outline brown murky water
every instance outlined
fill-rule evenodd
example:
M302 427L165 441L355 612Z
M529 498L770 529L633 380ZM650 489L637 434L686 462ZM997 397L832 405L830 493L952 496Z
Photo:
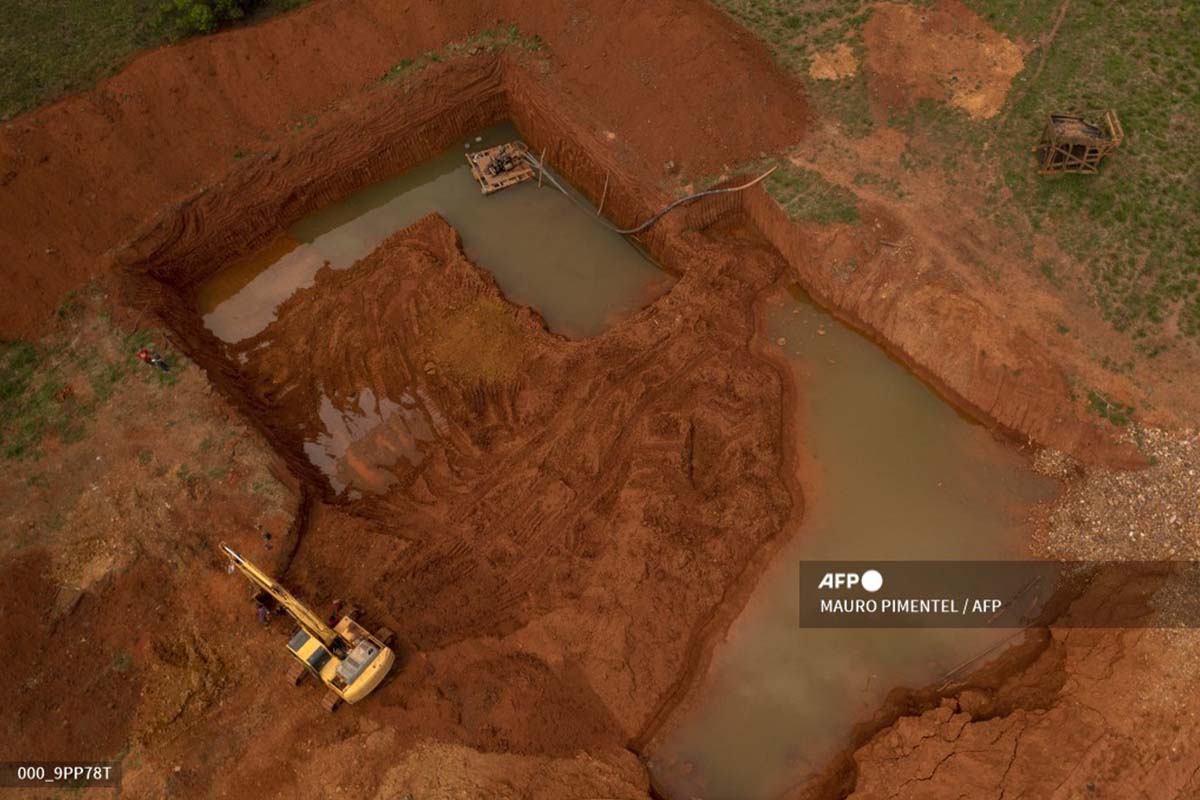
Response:
M793 364L801 401L800 449L806 460L801 481L806 494L806 519L759 582L749 602L720 645L692 706L676 715L656 743L650 759L653 775L668 797L740 800L777 797L819 769L844 745L853 723L871 714L894 686L925 686L1012 632L981 630L811 630L798 627L798 565L801 560L844 559L1005 559L1023 556L1022 525L1033 503L1053 497L1058 484L1030 472L1022 455L964 417L866 339L842 325L798 293L779 300L770 311L769 330Z
M507 123L480 133L439 157L394 178L377 183L296 222L283 237L262 250L217 272L198 292L197 305L206 326L221 340L233 344L267 330L276 319L282 304L298 290L312 285L320 268L349 269L391 235L433 211L440 214L459 232L466 255L477 265L490 271L509 300L536 308L551 330L572 337L593 336L662 295L675 281L624 238L603 227L597 219L556 190L528 182L485 197L471 175L464 153L520 138L515 128ZM325 430L303 445L307 457L323 471L336 493L382 492L388 488L388 467L403 459L415 467L421 460L420 444L436 434L438 411L425 397L377 397L369 386L354 397L322 397L320 408L312 411Z
M577 339L598 334L613 322L636 311L666 291L674 281L623 237L605 229L594 217L554 189L528 182L485 197L472 177L463 153L520 138L512 124L490 128L454 149L399 176L374 184L331 206L306 216L290 228L287 236L249 258L222 269L202 287L196 300L206 326L225 342L236 342L265 330L276 318L280 304L298 290L311 285L322 265L345 270L376 248L384 239L430 212L440 213L459 232L467 257L493 274L508 300L537 309L552 330Z

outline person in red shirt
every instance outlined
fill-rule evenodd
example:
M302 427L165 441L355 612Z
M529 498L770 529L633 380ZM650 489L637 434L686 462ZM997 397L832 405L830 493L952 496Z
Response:
M165 372L169 371L169 367L165 360L155 351L149 349L143 346L136 354L138 358L149 365L154 366Z

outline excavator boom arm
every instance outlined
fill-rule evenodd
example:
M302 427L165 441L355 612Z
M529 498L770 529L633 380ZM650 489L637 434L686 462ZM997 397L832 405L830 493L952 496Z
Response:
M278 604L308 633L319 640L326 646L331 646L339 635L316 614L270 577L252 563L242 557L222 542L220 547L230 559L234 566L238 568L250 581L275 599Z

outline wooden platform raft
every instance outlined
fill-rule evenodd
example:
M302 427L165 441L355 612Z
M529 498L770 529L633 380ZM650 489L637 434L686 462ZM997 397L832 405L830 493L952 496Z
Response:
M1114 151L1124 139L1124 132L1115 110L1104 111L1100 123L1092 122L1083 116L1068 114L1051 114L1039 143L1035 148L1039 159L1039 174L1073 173L1097 174L1102 159Z
M476 152L466 154L473 175L479 183L485 196L500 190L533 178L535 174L532 167L525 157L527 149L523 142L515 141Z

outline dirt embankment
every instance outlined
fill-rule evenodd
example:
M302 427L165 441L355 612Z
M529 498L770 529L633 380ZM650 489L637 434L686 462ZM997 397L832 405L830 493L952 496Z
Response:
M996 425L1019 440L1068 452L1084 462L1134 467L1143 463L1133 447L1117 441L1111 425L1086 411L1075 395L1068 370L1046 353L1043 344L1020 326L1012 326L1002 310L967 288L950 262L954 259L881 207L868 208L862 226L832 232L791 223L775 201L761 191L745 193L745 208L755 223L795 269L807 290L834 313L875 340L954 403L979 419ZM814 248L814 238L824 246Z
M242 162L345 153L338 166L361 160L348 118L373 111L385 118L396 111L385 106L449 105L473 113L453 97L405 96L397 84L373 84L405 54L435 50L506 19L545 42L535 81L558 99L585 109L587 125L608 158L644 186L655 187L669 173L712 174L795 144L803 135L807 115L797 87L768 63L760 47L713 10L663 2L646 7L633 19L612 9L576 13L560 7L497 3L465 7L418 7L397 16L378 1L344 4L322 3L267 24L148 53L101 87L0 127L0 159L4 164L0 211L13 224L0 233L0 246L12 254L15 305L4 315L6 335L36 330L64 291L104 267L104 253L139 230L142 221L166 205L212 186L219 179L280 181L279 189L298 194L290 208L310 207L317 194L303 182L285 179L287 163L267 163L247 172ZM757 222L796 266L813 293L877 336L955 399L1019 434L1099 460L1126 459L1100 443L1106 436L1074 406L1068 375L1039 351L1037 335L1005 318L953 268L923 279L920 267L902 274L869 268L841 287L790 242L801 235L770 219L774 212L756 215ZM207 204L204 213L177 217L181 225L247 224L277 210L232 204L223 213ZM397 160L369 159L375 173L402 166ZM349 54L332 52L325 39L356 43ZM342 174L343 190L369 176ZM324 135L329 146L313 149L307 143ZM517 102L508 109L522 123ZM705 59L683 57L703 50Z

